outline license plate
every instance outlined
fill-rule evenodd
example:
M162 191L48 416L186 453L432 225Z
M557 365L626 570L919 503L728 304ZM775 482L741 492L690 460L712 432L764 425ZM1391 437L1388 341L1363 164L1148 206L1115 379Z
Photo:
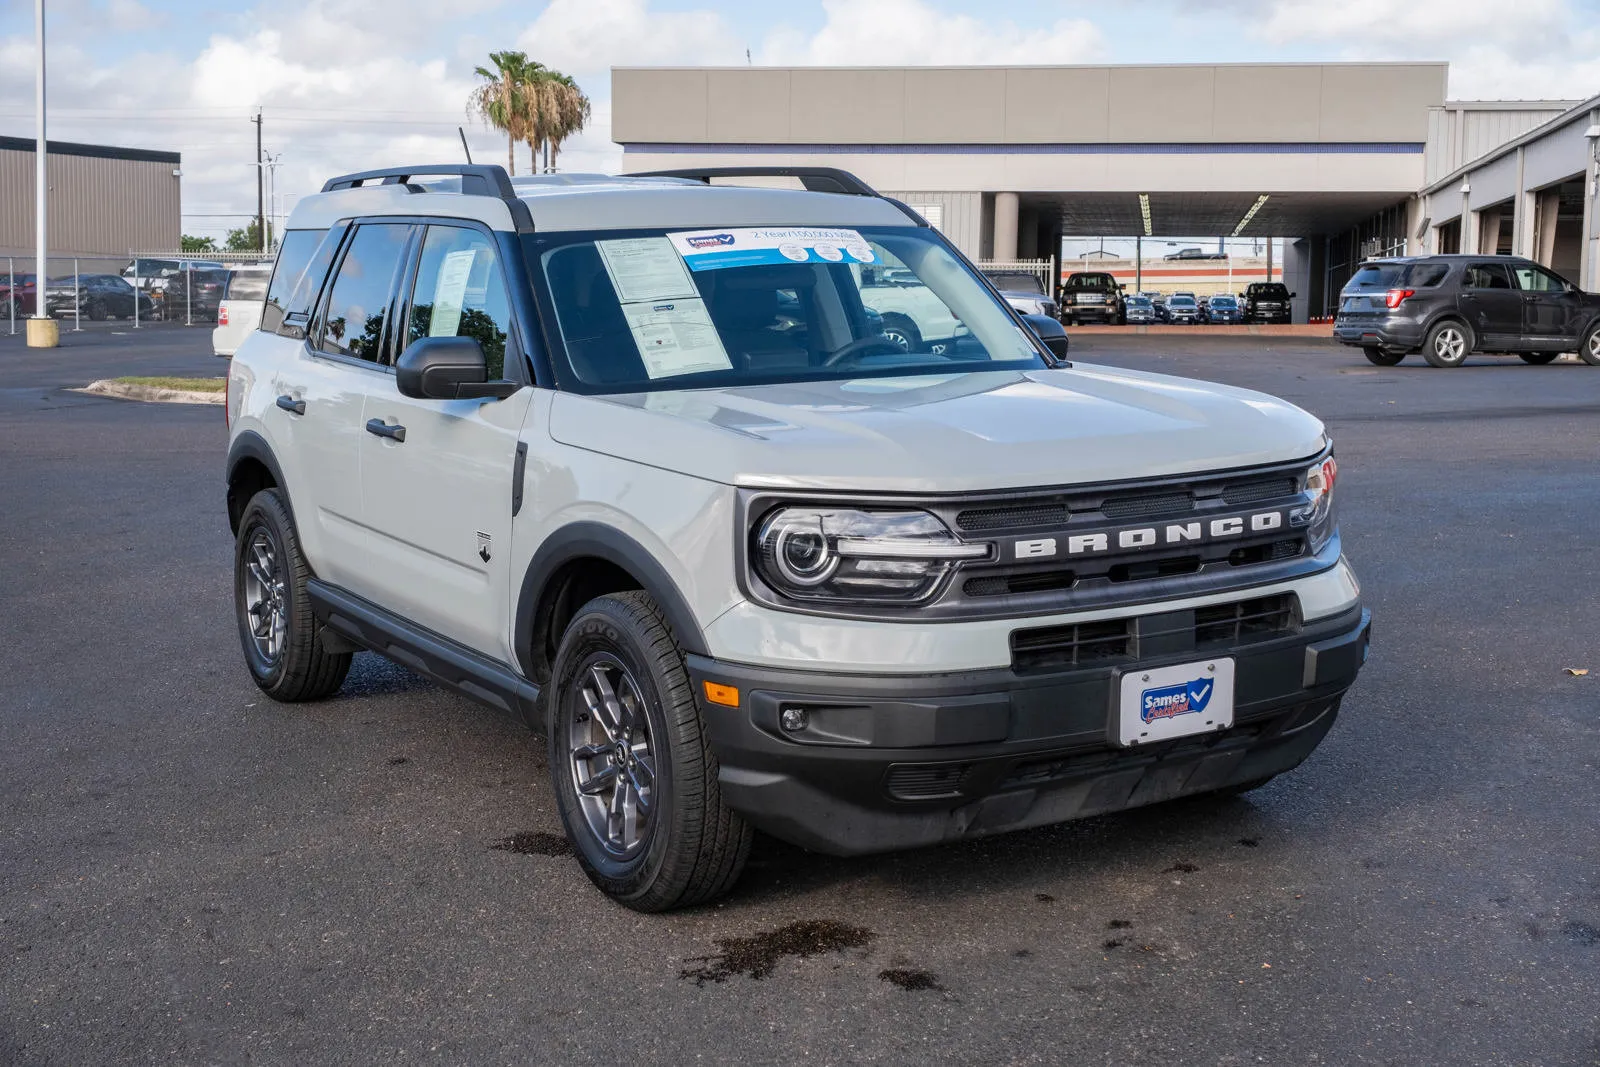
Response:
M1233 724L1235 664L1232 658L1219 658L1148 670L1137 670L1124 673L1120 679L1119 720L1119 742L1126 747L1230 728Z

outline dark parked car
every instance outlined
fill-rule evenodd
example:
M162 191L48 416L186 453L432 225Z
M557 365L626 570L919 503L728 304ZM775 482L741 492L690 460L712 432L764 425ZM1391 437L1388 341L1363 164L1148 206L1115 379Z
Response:
M1290 301L1298 294L1290 292L1284 284L1273 282L1249 284L1244 294L1243 321L1247 323L1274 323L1287 324L1292 321Z
M111 318L133 318L136 289L123 278L108 274L84 274L79 276L76 309L71 277L52 280L47 291L46 302L48 313L56 317L73 317L75 313L96 322ZM148 293L137 293L140 318L153 318L157 306Z
M1157 321L1156 304L1147 294L1137 294L1124 298L1124 321L1128 324L1150 324Z
M1061 290L1060 312L1064 323L1071 325L1087 321L1107 323L1123 323L1122 287L1111 274L1102 272L1077 272L1069 275Z
M1189 294L1179 293L1172 296L1167 300L1165 308L1165 320L1171 324L1193 325L1201 322L1201 309L1195 297Z
M1210 297L1202 305L1202 319L1209 324L1235 324L1243 321L1243 313L1237 297L1226 294L1219 294Z
M1228 258L1226 252L1211 252L1199 247L1184 248L1177 252L1165 255L1164 259L1169 261L1178 260L1224 260Z
M231 271L225 268L197 267L172 274L167 278L162 299L162 318L175 321L215 321L219 304L225 296Z
M1435 367L1457 367L1473 352L1516 354L1530 364L1548 364L1564 351L1576 351L1585 362L1600 367L1600 295L1586 293L1554 272L1521 257L1482 255L1442 255L1366 261L1360 265L1342 292L1333 335L1345 344L1361 348L1370 362L1383 366L1397 365L1409 353L1419 351Z

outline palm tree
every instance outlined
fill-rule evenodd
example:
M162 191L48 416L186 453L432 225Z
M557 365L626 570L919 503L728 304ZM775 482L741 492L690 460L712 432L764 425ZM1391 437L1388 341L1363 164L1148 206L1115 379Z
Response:
M489 57L493 69L479 65L474 72L485 81L474 90L469 100L469 110L495 128L506 132L508 139L508 167L510 175L515 175L514 146L529 136L526 90L530 63L525 53L518 51L491 52Z
M548 110L552 117L545 131L546 164L547 170L553 170L562 142L584 130L591 113L591 103L571 77L552 70L545 82L546 94L549 102Z

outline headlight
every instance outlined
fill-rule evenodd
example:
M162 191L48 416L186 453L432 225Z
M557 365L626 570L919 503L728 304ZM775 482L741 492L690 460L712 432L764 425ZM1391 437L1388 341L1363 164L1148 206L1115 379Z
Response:
M1305 473L1305 487L1312 500L1291 515L1291 523L1306 530L1311 552L1316 553L1327 543L1337 526L1334 503L1334 492L1338 471L1336 460L1331 452Z
M758 576L779 594L794 600L823 601L873 600L915 603L929 598L958 561L987 558L989 545L960 543L937 517L922 511L871 511L806 507L783 507L766 516L754 537L753 558Z

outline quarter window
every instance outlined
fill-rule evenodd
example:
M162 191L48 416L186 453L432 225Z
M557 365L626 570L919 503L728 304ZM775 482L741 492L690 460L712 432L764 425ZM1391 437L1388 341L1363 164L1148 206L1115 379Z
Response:
M503 378L510 319L509 302L503 274L494 244L480 231L451 226L430 226L424 243L412 294L406 344L423 337L460 336L475 338L483 350L490 378Z
M1441 263L1418 264L1412 268L1408 283L1412 288L1428 288L1435 287L1442 283L1448 273L1448 265Z
M412 227L399 224L365 224L358 228L339 267L323 312L316 346L320 351L381 363L384 332L395 281Z

